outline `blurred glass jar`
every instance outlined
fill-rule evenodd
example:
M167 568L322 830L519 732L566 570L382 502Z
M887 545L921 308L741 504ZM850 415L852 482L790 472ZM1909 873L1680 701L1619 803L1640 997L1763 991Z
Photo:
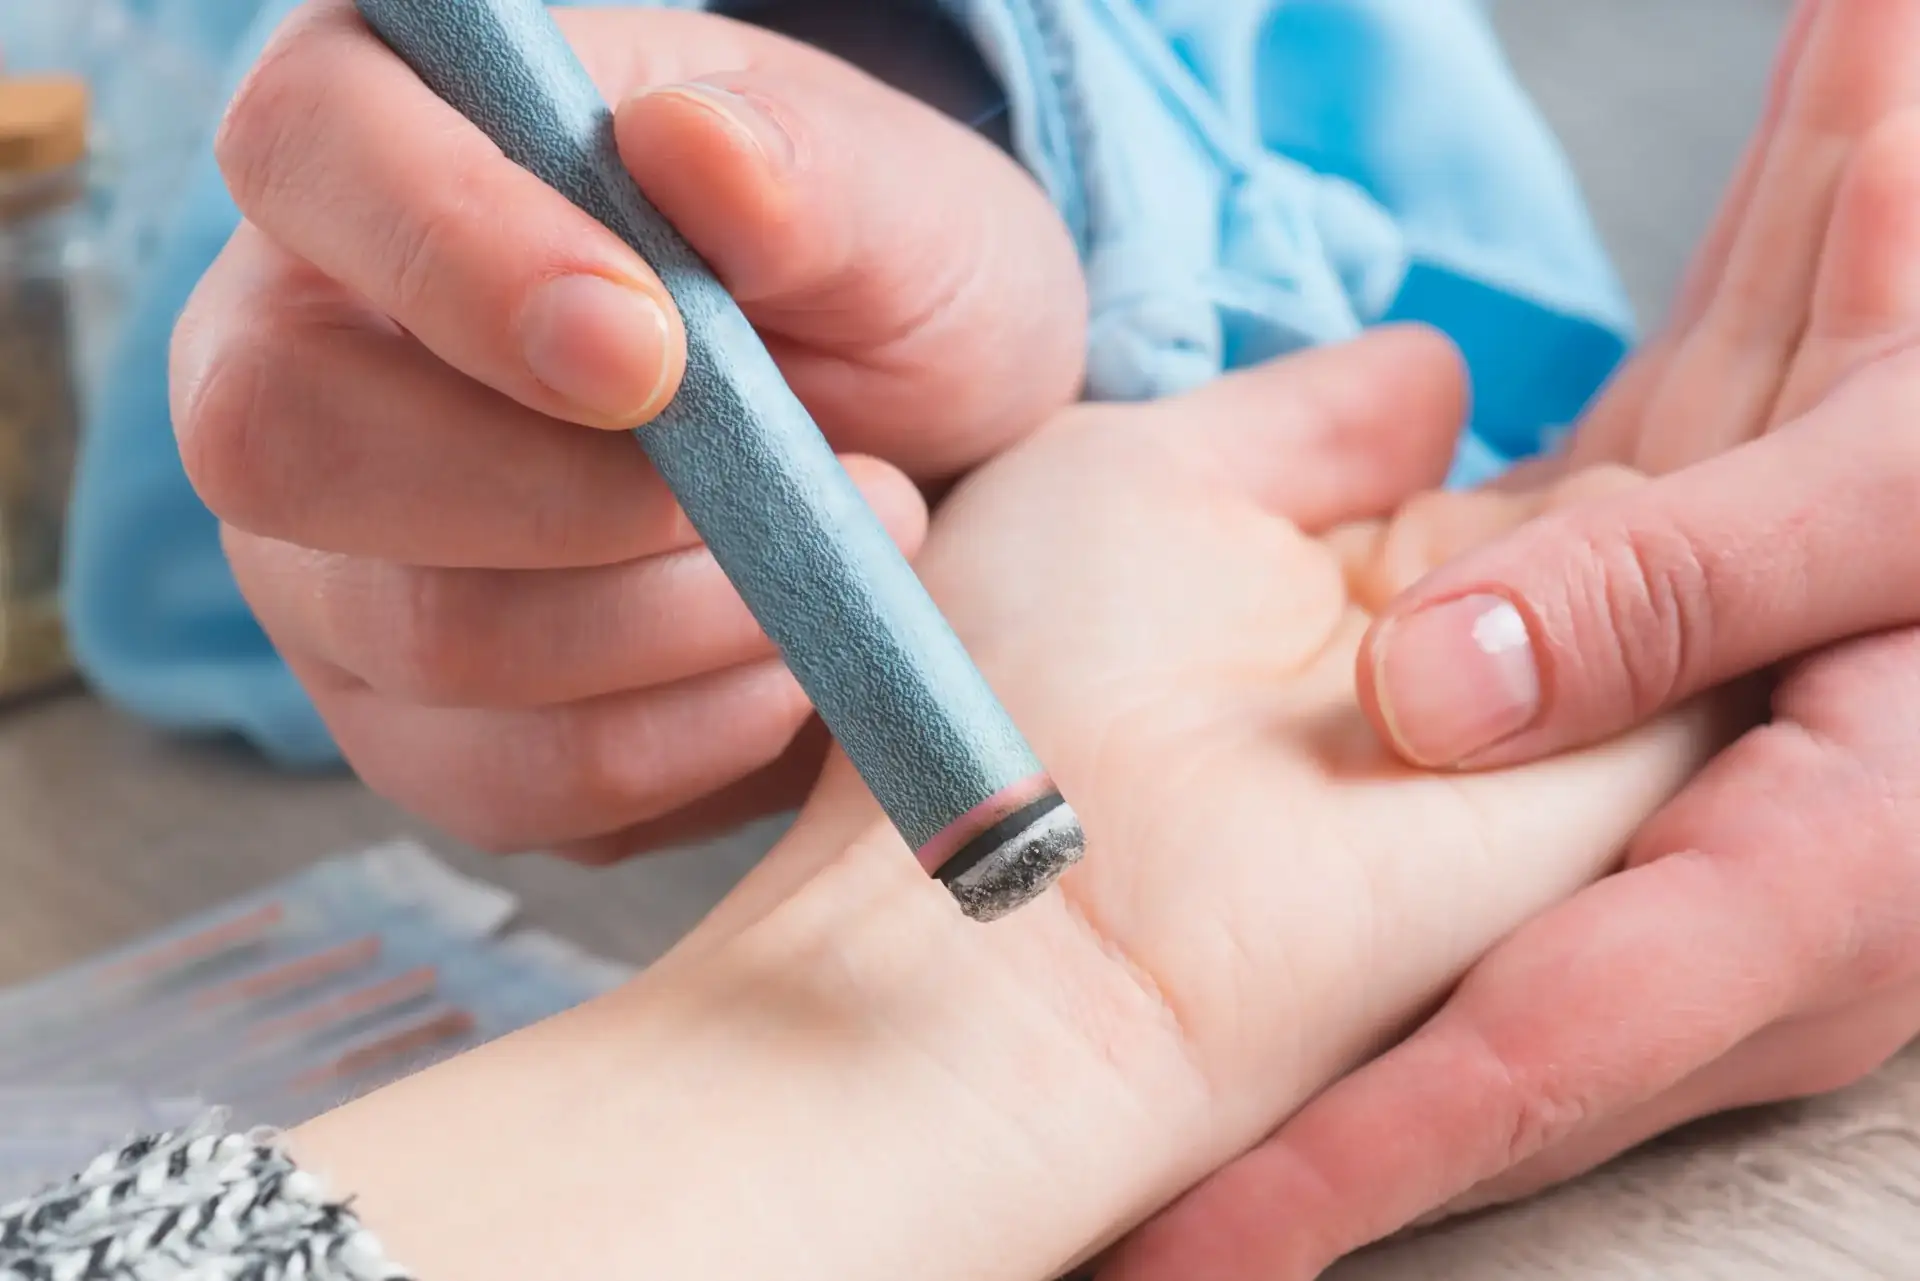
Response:
M89 95L79 77L49 75L0 79L0 698L23 694L63 681L73 674L60 609L62 542L82 416L76 320L90 272L87 170Z

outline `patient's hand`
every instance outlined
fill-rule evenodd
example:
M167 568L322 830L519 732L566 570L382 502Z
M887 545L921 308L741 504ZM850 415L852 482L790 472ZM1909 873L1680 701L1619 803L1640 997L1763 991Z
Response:
M299 1137L304 1154L338 1177L403 1260L425 1273L483 1279L521 1267L728 1281L779 1272L790 1281L1039 1281L1099 1248L1265 1133L1318 1089L1395 1035L1505 932L1606 870L1638 822L1680 784L1718 739L1698 707L1612 745L1522 769L1456 779L1413 771L1378 748L1353 699L1353 662L1369 606L1436 558L1519 519L1552 497L1423 498L1387 527L1350 523L1317 540L1303 533L1386 508L1443 471L1461 408L1455 361L1434 338L1398 332L1291 359L1160 406L1078 408L965 483L938 515L921 571L1085 822L1089 855L1038 902L993 925L972 924L918 867L843 761L834 763L791 835L691 939L626 993L361 1104ZM388 1134L431 1138L395 1159ZM485 1171L515 1168L505 1191Z
M1053 893L1001 926L953 925L986 963L1041 945L1055 979L1085 966L1147 995L1123 1017L1150 1018L1191 1069L1198 1110L1169 1095L1145 1101L1182 1127L1157 1191L1167 1194L1256 1140L1309 1095L1395 1036L1501 936L1610 868L1631 832L1723 741L1706 707L1695 707L1616 743L1522 769L1459 777L1408 768L1380 746L1355 705L1353 670L1369 611L1451 554L1557 503L1621 483L1616 472L1580 474L1543 493L1425 496L1402 506L1392 523L1350 523L1316 540L1300 531L1379 508L1417 477L1440 475L1461 414L1457 367L1443 343L1423 333L1391 333L1285 361L1167 405L1079 408L967 482L940 513L918 567L956 628L1083 818L1090 852ZM785 895L878 815L846 763L837 760L794 838L714 921L720 931ZM1325 465L1328 439L1348 442L1343 466ZM1094 1167L1121 1154L1081 1156Z

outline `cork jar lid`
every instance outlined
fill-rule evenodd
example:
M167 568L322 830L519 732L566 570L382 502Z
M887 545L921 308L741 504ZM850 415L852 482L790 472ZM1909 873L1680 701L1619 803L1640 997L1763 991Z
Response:
M0 77L0 173L26 174L46 172L66 167L83 160L88 147L89 97L85 81L76 76L43 75L39 76Z

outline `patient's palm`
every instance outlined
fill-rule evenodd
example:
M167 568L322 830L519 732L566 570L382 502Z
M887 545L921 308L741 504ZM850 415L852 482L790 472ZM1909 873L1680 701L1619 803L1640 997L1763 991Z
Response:
M1245 1143L1302 1099L1273 1096L1325 1083L1403 1025L1507 931L1604 871L1640 822L1704 760L1716 737L1703 709L1667 720L1625 741L1541 765L1466 777L1412 771L1379 746L1353 699L1355 653L1367 619L1356 588L1390 555L1398 578L1418 570L1420 543L1442 544L1511 499L1466 495L1413 505L1390 527L1316 542L1288 521L1287 441L1307 465L1326 396L1295 387L1283 365L1242 386L1268 424L1207 422L1182 401L1149 408L1081 408L978 475L943 509L919 566L930 588L1085 822L1089 857L1062 880L1064 898L1149 977L1172 1007L1221 1106L1222 1141ZM1351 356L1303 379L1363 370Z

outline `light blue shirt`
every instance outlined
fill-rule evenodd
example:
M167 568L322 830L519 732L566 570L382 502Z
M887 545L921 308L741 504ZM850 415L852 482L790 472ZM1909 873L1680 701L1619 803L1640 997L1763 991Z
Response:
M1453 479L1474 482L1531 453L1578 414L1627 349L1631 317L1563 155L1509 70L1478 0L943 0L971 35L1007 91L1015 150L1050 195L1075 235L1091 287L1090 394L1119 400L1162 396L1301 346L1339 340L1382 321L1419 320L1447 331L1467 356L1475 404ZM323 766L338 759L327 730L241 599L220 551L216 522L187 484L168 419L166 352L173 321L238 220L209 156L203 154L140 287L85 438L71 524L68 604L75 650L98 690L135 713L172 730L240 733L285 766ZM236 81L294 0L141 0L164 5L204 48L223 50Z

